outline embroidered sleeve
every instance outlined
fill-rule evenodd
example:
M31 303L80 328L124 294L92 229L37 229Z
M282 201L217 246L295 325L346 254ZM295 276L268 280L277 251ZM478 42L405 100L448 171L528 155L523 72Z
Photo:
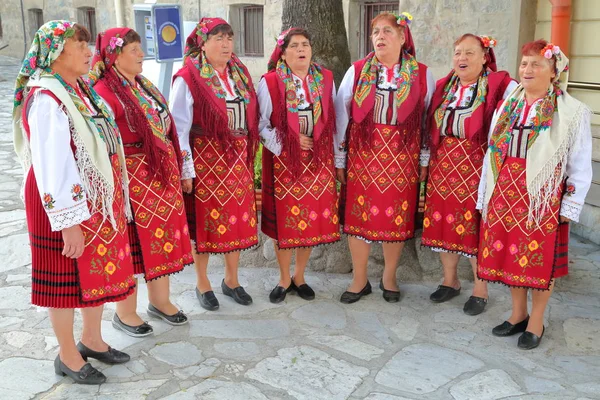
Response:
M511 80L504 92L503 95L502 99L505 100L510 94L518 85L518 84L515 80Z
M574 151L572 151L567 163L566 169L567 179L566 183L567 187L562 200L560 215L566 217L575 222L579 222L579 217L584 205L586 196L591 184L593 172L592 169L592 141L590 119L590 112L585 112L580 123L580 127L576 141Z
M428 68L427 73L427 92L425 98L425 106L423 111L422 120L422 131L424 132L429 128L427 125L428 121L427 116L429 105L434 92L436 83L432 74ZM426 167L429 165L430 155L430 150L427 145L427 143L423 143L420 155L420 166Z
M181 155L183 163L181 180L195 178L195 173L189 135L193 120L193 109L194 101L191 93L186 83L183 78L177 77L174 82L171 92L170 101L171 111L179 140Z
M69 119L57 102L51 97L42 93L34 99L28 115L28 120L30 127L30 141L32 157L32 164L42 203L47 214L53 231L59 231L65 228L77 225L90 218L85 194L71 147L71 139Z
M350 119L351 102L353 94L355 76L354 71L354 66L351 66L346 73L340 85L334 102L335 106L336 120L336 133L334 136L334 142L335 168L346 168L346 156L347 152L346 133Z
M268 86L264 78L260 80L257 91L257 95L260 109L260 117L259 126L260 138L262 145L274 154L278 156L281 154L282 146L277 139L276 130L271 126L271 122L270 120L273 109L271 97L268 88Z

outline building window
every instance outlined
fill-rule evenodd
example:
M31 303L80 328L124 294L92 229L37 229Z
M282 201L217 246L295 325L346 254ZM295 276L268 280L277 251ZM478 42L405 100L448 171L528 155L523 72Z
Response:
M44 24L43 11L44 10L36 8L32 8L28 10L29 21L29 25L30 41L32 41L38 29Z
M82 7L78 9L78 22L87 28L91 35L90 43L95 43L97 34L95 8L89 7Z
M373 2L363 3L361 13L363 24L362 22L361 37L361 46L360 51L361 57L364 57L372 51L373 51L373 47L371 39L371 22L374 17L384 12L398 13L399 7L398 1L388 1L384 2Z
M263 6L247 6L243 8L243 28L244 34L243 38L244 44L244 56L264 56L263 31Z

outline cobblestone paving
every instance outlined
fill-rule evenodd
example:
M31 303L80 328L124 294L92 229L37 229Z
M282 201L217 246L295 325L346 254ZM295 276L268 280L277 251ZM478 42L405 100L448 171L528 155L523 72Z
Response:
M13 80L18 68L16 61L0 57L0 261L0 399L241 399L359 399L382 400L422 399L598 399L600 391L600 247L574 237L571 241L571 274L560 282L550 301L546 333L540 348L527 352L516 349L517 337L494 338L489 331L510 314L510 296L507 288L491 285L488 309L481 316L469 317L462 313L462 306L472 286L465 282L462 295L445 304L433 304L427 299L436 282L401 283L402 299L399 304L385 304L379 290L354 305L342 305L337 300L351 279L348 274L308 273L307 281L317 291L317 298L309 303L291 294L282 305L269 304L268 294L279 278L277 270L265 268L241 268L241 282L256 301L249 307L239 306L219 292L223 273L218 261L211 263L210 277L222 307L218 312L206 313L199 305L194 295L195 276L192 268L173 276L172 290L175 301L191 318L189 326L173 327L152 319L155 335L137 340L114 330L110 323L115 305L106 305L103 324L105 340L114 347L129 352L133 360L122 366L108 366L92 362L108 376L108 382L100 386L79 386L54 374L52 363L58 351L46 310L30 306L30 260L23 207L18 194L22 173L12 149L11 117ZM142 283L139 295L139 310L146 319L147 289ZM82 328L79 315L76 324L77 335Z

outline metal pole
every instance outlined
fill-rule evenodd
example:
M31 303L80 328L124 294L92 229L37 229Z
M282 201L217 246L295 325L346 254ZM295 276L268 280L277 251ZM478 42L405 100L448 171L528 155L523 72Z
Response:
M171 79L173 71L173 67L174 61L168 61L166 62L160 63L160 67L158 87L161 92L166 99L170 98L169 97L171 84Z
M25 22L24 5L23 0L20 0L21 12L23 31L24 49L23 56L23 60L24 60L27 54L28 50L28 46L26 30Z

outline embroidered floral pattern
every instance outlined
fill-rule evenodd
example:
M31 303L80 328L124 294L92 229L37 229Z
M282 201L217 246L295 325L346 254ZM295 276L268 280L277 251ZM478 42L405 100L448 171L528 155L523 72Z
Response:
M72 186L71 193L73 201L81 201L83 198L83 194L84 192L81 184L75 184Z
M50 193L44 193L43 198L43 203L44 207L48 210L50 210L54 209L55 205L55 201L53 197Z

